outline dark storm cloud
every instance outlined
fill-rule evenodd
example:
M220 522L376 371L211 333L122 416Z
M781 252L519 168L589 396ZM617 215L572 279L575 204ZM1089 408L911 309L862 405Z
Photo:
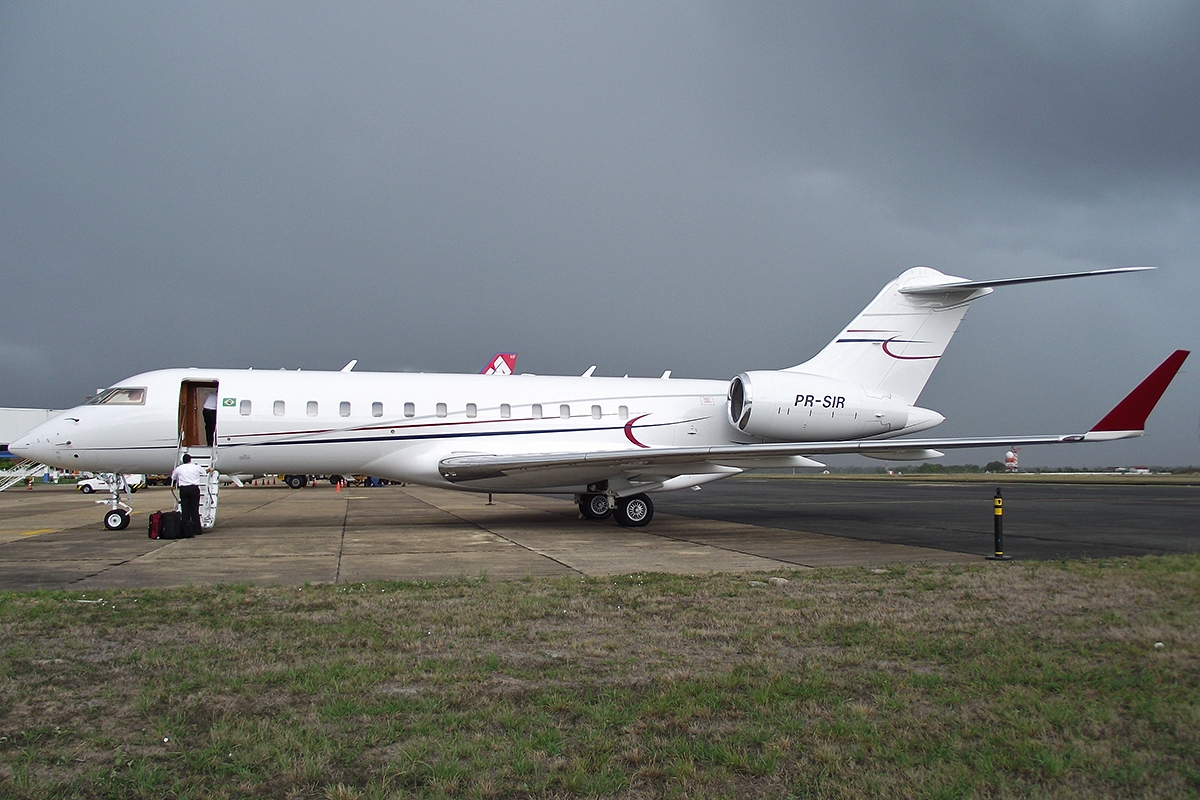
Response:
M805 149L815 139L832 152L878 173L892 166L904 182L921 173L950 177L971 164L1006 178L1069 195L1110 190L1123 184L1162 179L1191 183L1200 169L1200 107L1193 101L1200 86L1200 7L1193 3L1134 4L1122 3L968 3L884 4L853 2L733 7L725 15L746 59L741 80L753 105L745 118L769 124L783 153Z
M60 406L134 371L176 365L337 368L353 357L366 369L474 370L496 349L518 350L522 371L657 374L727 377L744 369L789 366L814 353L891 278L915 263L977 278L1154 262L1157 274L1001 291L972 310L921 402L947 413L946 434L1069 429L1086 424L1173 347L1194 345L1200 235L1197 10L1194 4L935 5L818 3L749 6L682 2L625 6L579 4L175 5L9 4L0 10L0 260L7 302L0 337L0 404ZM1178 440L1139 443L1128 459L1200 463L1195 434L1196 378L1184 375L1157 421Z

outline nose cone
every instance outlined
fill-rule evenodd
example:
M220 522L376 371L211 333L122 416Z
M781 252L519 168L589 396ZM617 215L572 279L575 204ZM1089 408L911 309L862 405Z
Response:
M29 460L48 464L52 461L54 453L51 439L52 433L48 422L35 428L9 444L8 450L16 456Z
M28 452L31 442L29 436L24 436L10 443L7 449L12 453L23 458L28 458Z

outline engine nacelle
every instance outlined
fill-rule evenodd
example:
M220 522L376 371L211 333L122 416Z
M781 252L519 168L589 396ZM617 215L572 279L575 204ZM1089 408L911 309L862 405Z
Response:
M820 376L784 371L753 371L740 374L731 381L727 403L730 421L742 431L753 436L780 441L820 441L861 438L903 429L909 419L909 405L887 398L870 397L859 385Z

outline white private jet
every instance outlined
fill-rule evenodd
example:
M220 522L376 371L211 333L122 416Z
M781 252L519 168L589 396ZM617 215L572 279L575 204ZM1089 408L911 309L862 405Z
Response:
M1144 270L1136 267L989 281L971 281L916 266L894 280L836 337L812 359L787 369L743 372L730 380L619 378L562 376L280 371L169 369L135 375L43 424L10 445L12 452L50 465L79 470L149 473L169 472L186 452L212 467L238 473L367 474L410 483L476 492L535 492L573 494L584 518L614 517L623 526L645 526L653 515L652 493L692 487L761 467L821 467L811 456L851 453L892 460L916 460L941 456L941 449L1101 441L1142 435L1147 417L1189 353L1178 350L1090 430L1080 434L959 439L914 439L906 436L940 424L943 415L914 405L970 304L999 286ZM215 391L219 398L214 447L208 447L201 410L204 398ZM206 527L215 522L217 481L214 476L201 512ZM129 524L121 508L104 518L110 529Z

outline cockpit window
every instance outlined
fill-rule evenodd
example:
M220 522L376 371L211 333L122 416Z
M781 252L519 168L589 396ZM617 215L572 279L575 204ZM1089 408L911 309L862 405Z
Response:
M144 405L146 392L145 387L116 387L104 391L88 401L87 405Z

